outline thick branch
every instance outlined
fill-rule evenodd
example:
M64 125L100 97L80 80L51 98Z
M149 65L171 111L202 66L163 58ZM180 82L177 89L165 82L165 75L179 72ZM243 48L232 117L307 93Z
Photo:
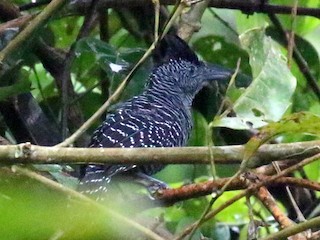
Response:
M291 14L293 6L276 5L265 3L263 4L264 1L254 1L232 0L211 0L209 3L209 7L222 8L231 9L235 9L240 10L248 14L257 13L263 13L286 14ZM126 7L141 6L146 4L150 0L102 0L99 7L104 8L117 8ZM297 15L313 16L319 18L320 16L320 8L311 8L297 7ZM71 7L77 11L84 12L89 5L90 1L83 0L79 0L72 4ZM160 0L161 5L174 5L176 2L176 0Z
M170 205L177 202L208 195L216 191L219 191L228 181L229 183L230 178L223 178L204 182L185 185L178 188L169 189L164 189L157 192L156 198L162 202L166 204ZM305 188L317 191L320 191L320 183L304 179L299 179L291 177L281 177L275 180L274 180L267 184L269 186L276 187L287 186ZM248 186L241 178L233 179L226 189L226 191L230 191L246 189ZM272 177L268 176L259 175L259 179L263 181L267 181Z
M9 164L24 163L36 163L40 164L57 163L106 163L113 164L118 163L127 164L131 163L140 164L152 163L175 164L189 163L194 164L210 164L211 160L211 153L216 163L230 164L241 163L244 152L244 146L231 146L213 147L212 152L206 147L161 148L69 148L47 147L32 145L28 143L16 145L0 146L0 162ZM315 154L320 153L320 141L312 141L308 142L303 142L284 144L263 145L252 158L252 162L254 162L254 167L269 163L276 160L288 159L299 160Z
M205 0L203 1L191 6L191 8L187 13L183 13L181 16L178 31L178 36L179 36L183 39L188 42L192 36L194 32L196 32L200 30L201 26L201 19L203 14L205 10L208 6L209 0Z

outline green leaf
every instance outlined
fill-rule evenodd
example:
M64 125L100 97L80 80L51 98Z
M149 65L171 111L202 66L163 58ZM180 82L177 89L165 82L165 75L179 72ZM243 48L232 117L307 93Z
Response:
M193 111L193 118L194 126L192 130L191 136L189 140L188 145L193 146L204 146L208 145L208 124L206 120L202 114L197 111Z
M129 67L129 63L132 59L136 59L142 55L144 51L140 48L132 49L123 49L119 51L109 44L100 40L93 38L87 38L79 41L76 48L76 55L78 56L84 53L94 54L95 57L101 68L105 70L108 74L120 71L124 69Z
M86 85L92 85L91 81L94 80L93 76L96 76L97 81L102 77L97 70L102 69L106 74L110 82L110 90L114 91L121 82L124 77L124 71L128 71L134 64L136 64L143 54L144 50L140 48L135 48L131 49L127 48L116 49L110 44L94 38L88 38L78 41L76 48L76 54L77 58L74 65L75 71L79 77L77 78ZM122 97L126 99L139 93L143 87L147 78L146 74L147 70L142 66L135 74Z
M297 34L295 34L295 40L294 38L295 45L300 52L302 56L305 60L312 73L315 77L318 77L320 72L319 65L320 62L319 57L315 48L311 43L301 36ZM287 47L287 43L284 39L283 37L275 27L268 27L266 30L266 34L271 37L285 48Z
M253 81L243 94L233 103L233 107L236 117L217 117L212 125L217 126L222 126L237 129L243 129L258 128L263 126L270 122L274 122L279 120L291 104L290 99L294 92L296 85L296 80L287 67L285 59L278 48L274 43L271 38L265 36L264 29L253 29L241 35L240 40L243 47L249 54L250 58L250 64L252 69Z
M9 97L17 95L22 93L29 92L31 89L31 85L28 79L26 78L22 78L14 84L9 86L1 87L0 88L0 101L2 101L8 98Z
M320 120L320 116L313 114L309 112L301 112L299 113L295 113L285 117L282 120L278 122L271 123L264 127L260 130L259 134L250 139L245 146L244 159L242 166L242 168L247 167L254 167L258 164L254 161L250 162L251 156L255 153L260 146L274 137L281 134L294 133L320 135L320 128L319 124Z
M80 199L49 187L50 185L46 185L23 175L12 173L10 169L0 168L1 177L0 182L0 222L1 226L0 231L1 239L11 240L18 239L31 239L35 240L46 239L63 239L67 240L76 239L124 239L128 236L133 236L133 239L141 239L141 232L131 225L137 226L140 223L135 223L132 216L127 215L130 211L134 211L134 207L130 206L126 202L125 207L116 206L112 203L119 203L121 200L104 202L99 207L95 204ZM122 213L120 209L125 209L127 213Z
M251 73L250 72L249 64L247 64L248 60L248 56L246 52L237 45L227 42L223 37L215 36L211 35L197 39L193 44L195 51L201 55L205 61L223 65L225 67L235 68L237 64L238 59L241 58L243 63L242 66L242 70L247 73ZM228 58L224 57L228 55Z

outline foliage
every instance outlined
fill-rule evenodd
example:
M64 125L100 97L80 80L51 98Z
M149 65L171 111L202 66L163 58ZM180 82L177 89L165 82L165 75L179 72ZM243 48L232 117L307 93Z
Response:
M14 143L30 141L39 145L44 138L61 139L62 134L76 129L97 110L116 89L127 74L139 60L152 41L154 23L148 23L153 7L104 9L99 9L99 15L85 37L77 40L78 33L85 23L85 13L70 4L53 16L11 55L0 65L0 134ZM239 72L232 83L223 82L215 86L211 86L201 91L194 101L193 114L195 126L188 145L197 146L239 144L249 142L246 153L248 158L266 141L295 142L319 138L318 124L320 111L319 96L310 86L305 75L294 60L289 68L287 62L288 54L286 40L266 14L241 12L236 10L211 8L205 11L201 23L202 29L191 37L190 45L204 61L219 64L230 69L236 69L238 59L242 59ZM3 239L104 239L113 238L120 232L126 236L133 230L116 221L108 221L115 216L103 214L89 204L52 189L36 181L2 168L0 182L0 234ZM149 203L129 204L145 194L143 189L138 188L139 195L129 196L120 207L109 207L116 210L124 208L129 220L133 214L143 226L145 221L158 217L165 230L178 235L190 224L198 220L216 192L209 196L188 200L169 207L152 208L142 211L135 205L143 206ZM285 29L292 29L296 35L296 46L308 65L310 72L319 83L320 76L320 18L304 16L294 17L290 14L278 16ZM202 235L212 239L247 239L250 217L243 198L230 206L196 231L192 239L200 239ZM215 177L228 177L233 175L240 166L224 166L175 165L168 167L155 176L174 188L190 182L203 182ZM141 92L152 67L152 60L150 57L135 73L118 101L127 99ZM41 168L33 166L37 171L52 173L45 175L67 186L74 186L73 170L77 170L77 166L53 166ZM14 38L19 28L13 27L6 29L1 28L9 19L0 16L0 49L4 49ZM272 224L271 215L258 201L252 207L258 218ZM305 173L311 180L320 181L317 162L304 167ZM30 113L18 107L20 95L28 96L29 105L35 104L38 110ZM71 91L66 90L61 82L64 67L69 71ZM75 145L86 146L90 135L99 122L98 120ZM233 191L225 193L214 203L214 207L224 203L238 193ZM48 129L50 124L50 128L62 130L42 133L40 141L29 129ZM299 1L299 7L320 7L318 0ZM45 5L24 10L22 14L32 14L47 10ZM257 231L264 237L271 231L277 231L278 226L272 225ZM248 132L253 129L261 132L260 138L248 140ZM26 7L30 0L12 0L8 3ZM274 4L288 5L288 0L268 1ZM115 196L109 203L119 202ZM71 61L70 66L64 60L68 57ZM160 28L165 21L160 17ZM168 7L166 11L171 12L174 8ZM254 167L254 163L250 162L247 166ZM68 56L73 50L74 57ZM45 120L37 122L38 117ZM32 119L27 122L20 119ZM132 190L132 186L123 188Z

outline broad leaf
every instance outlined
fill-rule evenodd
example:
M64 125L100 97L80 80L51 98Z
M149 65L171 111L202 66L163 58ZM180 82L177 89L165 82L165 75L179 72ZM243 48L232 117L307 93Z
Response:
M259 134L255 136L249 140L245 147L244 159L244 163L242 167L255 167L261 165L261 164L254 161L250 162L250 159L260 146L274 137L281 134L294 133L320 135L320 128L319 124L320 120L320 116L313 114L309 112L298 112L300 113L295 113L285 117L278 122L271 123L260 130Z
M9 97L17 95L22 93L29 92L31 89L31 85L28 79L26 78L22 78L22 79L18 81L14 84L9 86L0 87L0 101L2 101Z
M249 54L253 77L253 81L243 94L233 103L233 110L237 116L229 117L216 118L214 122L214 126L222 126L237 129L259 128L265 125L269 122L274 122L279 120L291 104L290 99L296 87L296 80L287 67L285 59L278 48L274 43L271 38L265 36L263 29L253 29L241 35L240 40L243 47Z

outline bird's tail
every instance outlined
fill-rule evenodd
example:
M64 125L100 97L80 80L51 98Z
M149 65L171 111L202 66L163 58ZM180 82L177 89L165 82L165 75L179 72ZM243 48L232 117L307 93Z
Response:
M130 167L121 166L115 165L117 166L110 166L106 167L105 165L87 165L84 170L78 187L78 191L98 201L103 200L106 193L109 189L111 180L116 174L130 170Z
M79 184L78 191L98 201L101 201L105 199L106 193L110 190L111 186L111 181L117 174L125 178L129 178L130 182L134 182L147 188L150 193L152 194L160 189L167 188L167 185L161 181L151 177L153 173L158 171L163 168L163 165L156 165L146 165L139 167L135 165L111 165L107 166L103 165L88 165L84 168L81 179Z

